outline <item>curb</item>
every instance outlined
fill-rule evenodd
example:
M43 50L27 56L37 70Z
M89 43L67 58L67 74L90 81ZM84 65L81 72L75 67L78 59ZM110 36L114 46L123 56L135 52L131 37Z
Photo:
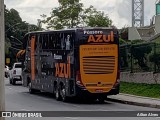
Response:
M156 98L147 97L134 95L128 94L119 93L119 95L129 96L138 98L147 99L160 101L160 99Z
M156 108L160 109L160 105L153 104L145 103L136 102L124 100L113 98L107 98L107 101L118 102L119 103L133 105L147 107Z

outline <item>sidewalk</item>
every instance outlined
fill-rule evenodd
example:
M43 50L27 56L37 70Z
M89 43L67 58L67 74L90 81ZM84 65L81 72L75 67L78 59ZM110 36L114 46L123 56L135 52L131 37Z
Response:
M126 94L119 93L121 94L116 95L108 96L108 100L111 101L119 102L122 103L126 104L135 105L147 107L157 108L160 109L160 99L145 97L138 96Z

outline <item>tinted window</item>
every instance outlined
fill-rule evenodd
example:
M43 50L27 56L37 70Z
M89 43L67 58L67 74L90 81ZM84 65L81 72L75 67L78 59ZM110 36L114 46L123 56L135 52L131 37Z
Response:
M15 64L15 68L22 68L22 65L20 64Z

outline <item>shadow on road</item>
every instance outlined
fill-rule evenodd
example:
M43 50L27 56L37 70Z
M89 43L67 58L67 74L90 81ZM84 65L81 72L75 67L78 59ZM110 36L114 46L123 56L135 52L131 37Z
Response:
M7 83L9 84L5 84L5 86L22 86L22 83L17 83L14 85Z
M83 99L76 98L74 97L75 98L70 98L69 101L65 102L67 103L74 104L83 104L90 105L90 104L94 105L95 103L95 105L100 104L112 104L106 100L104 100L106 101L101 103L97 100L89 100L89 98ZM37 92L33 94L33 95L37 96L51 99L55 99L55 97L52 93L42 92ZM24 92L29 94L31 93L28 92ZM60 102L62 102L61 100Z

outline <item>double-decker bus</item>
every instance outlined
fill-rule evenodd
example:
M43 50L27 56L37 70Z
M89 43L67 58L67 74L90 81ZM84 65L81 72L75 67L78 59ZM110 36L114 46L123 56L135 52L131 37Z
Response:
M25 49L25 55L23 73L23 85L28 86L30 94L38 91L43 91L50 92L54 94L56 99L59 100L65 101L69 98L77 96L82 97L86 99L98 99L102 101L106 99L108 95L115 95L119 93L119 37L117 29L111 28L74 28L76 29L61 30L47 31L35 32L31 32L25 35L24 39L25 43L24 45Z

